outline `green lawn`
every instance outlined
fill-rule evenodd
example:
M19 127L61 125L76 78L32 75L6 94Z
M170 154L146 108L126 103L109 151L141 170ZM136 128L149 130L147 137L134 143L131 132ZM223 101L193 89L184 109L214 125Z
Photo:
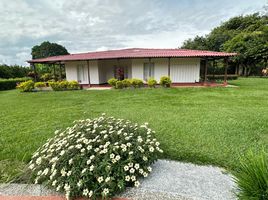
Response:
M265 145L268 150L268 79L248 78L231 82L238 88L197 88L145 89L90 91L49 92L29 93L21 93L15 90L0 92L0 182L10 180L14 175L22 170L24 166L30 159L31 155L47 138L51 137L56 129L62 129L72 125L73 120L98 116L103 112L116 117L129 119L135 122L149 122L150 126L156 131L157 138L161 142L165 158L205 164L211 164L233 169L238 165L238 157L250 148L257 149Z

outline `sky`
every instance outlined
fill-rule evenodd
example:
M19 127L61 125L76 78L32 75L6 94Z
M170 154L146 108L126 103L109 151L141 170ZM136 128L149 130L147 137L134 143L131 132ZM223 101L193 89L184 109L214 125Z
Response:
M66 47L70 53L74 53L114 49L138 47L143 48L176 48L182 45L183 41L198 35L204 35L209 33L211 29L232 17L262 11L268 0L0 0L0 64L9 64L28 65L25 61L31 59L31 49L34 45L38 45L45 41L55 42Z

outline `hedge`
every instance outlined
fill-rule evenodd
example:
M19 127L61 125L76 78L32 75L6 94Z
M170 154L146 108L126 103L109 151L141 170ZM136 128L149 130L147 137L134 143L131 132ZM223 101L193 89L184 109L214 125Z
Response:
M15 89L18 83L26 81L30 79L31 78L15 78L13 79L0 79L0 90L8 90Z

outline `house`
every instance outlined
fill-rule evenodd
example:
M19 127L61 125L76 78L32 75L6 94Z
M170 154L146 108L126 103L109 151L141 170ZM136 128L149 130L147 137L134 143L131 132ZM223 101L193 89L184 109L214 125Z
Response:
M154 49L132 48L130 49L112 50L73 54L70 55L56 56L46 58L30 60L28 62L34 67L36 63L50 64L54 65L65 66L67 80L77 80L82 86L93 86L107 83L109 79L114 77L122 79L129 78L136 78L144 80L146 82L150 76L159 81L161 76L169 76L174 84L189 84L200 83L201 78L206 81L207 79L207 73L208 61L212 59L225 59L225 82L226 84L227 77L228 57L235 56L237 53L231 53L207 51L179 49Z

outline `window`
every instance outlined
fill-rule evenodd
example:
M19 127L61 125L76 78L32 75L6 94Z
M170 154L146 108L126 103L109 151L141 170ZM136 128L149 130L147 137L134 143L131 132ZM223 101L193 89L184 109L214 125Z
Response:
M154 63L144 63L144 80L146 81L150 78L154 78Z
M85 69L84 65L80 64L77 66L78 83L79 82L80 83L85 81L86 77L85 76L85 71L84 67Z

